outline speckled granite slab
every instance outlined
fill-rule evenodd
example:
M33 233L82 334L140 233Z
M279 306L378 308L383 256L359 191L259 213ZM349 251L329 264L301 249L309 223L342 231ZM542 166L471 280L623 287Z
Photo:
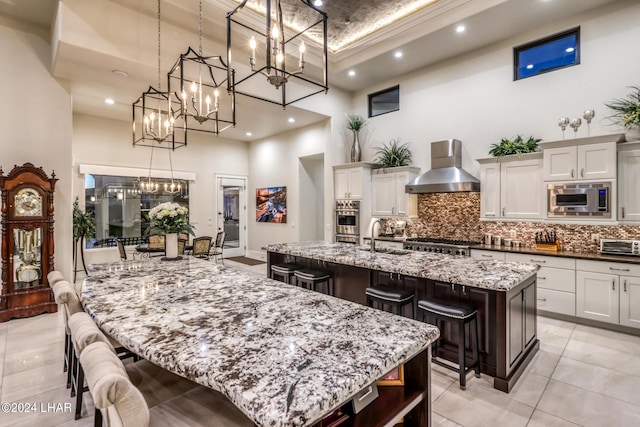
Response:
M439 335L437 327L296 287L204 260L187 257L181 261L165 261L155 258L90 266L90 274L83 283L81 299L85 309L102 329L128 348L154 363L175 373L221 392L259 426L306 426L312 424L349 400L361 389L428 347Z
M535 274L539 267L535 264L475 259L469 257L413 251L405 255L396 255L381 253L372 253L360 246L344 243L328 243L320 241L311 242L274 244L266 246L267 251L371 269L376 270L396 273L450 283L500 291L506 291L511 289Z

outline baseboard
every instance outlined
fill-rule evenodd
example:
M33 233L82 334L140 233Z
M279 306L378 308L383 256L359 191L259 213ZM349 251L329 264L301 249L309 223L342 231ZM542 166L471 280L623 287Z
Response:
M245 257L263 261L267 262L267 255L265 251L257 250L248 250L247 249Z

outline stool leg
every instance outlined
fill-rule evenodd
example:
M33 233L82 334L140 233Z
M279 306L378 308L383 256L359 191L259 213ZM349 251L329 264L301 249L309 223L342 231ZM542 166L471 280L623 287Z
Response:
M465 391L466 388L466 377L465 354L465 325L463 321L459 321L459 341L458 346L459 366L460 388Z
M78 362L77 379L76 389L75 412L75 420L81 419L82 404L84 389L84 371L81 365Z
M373 307L373 304L372 300L369 295L367 295L366 300L367 306L369 307Z
M481 378L480 368L479 353L479 334L478 317L476 316L474 320L475 324L475 344L474 349L476 364L475 371L475 375L477 378Z

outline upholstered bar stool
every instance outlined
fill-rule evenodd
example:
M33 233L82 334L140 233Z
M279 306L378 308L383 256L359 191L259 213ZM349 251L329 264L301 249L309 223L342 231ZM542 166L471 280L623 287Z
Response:
M427 320L428 316L433 316L436 320L436 326L440 327L437 320L447 321L457 325L459 338L458 347L458 366L456 367L446 363L436 358L437 352L437 341L434 343L433 356L432 362L459 373L459 383L462 390L466 389L466 376L469 371L475 370L475 376L480 379L479 350L478 325L477 316L477 309L467 305L446 303L437 301L425 300L419 300L418 307L423 313L423 321ZM472 347L474 360L469 367L466 366L466 354L465 350L466 346L465 326L473 322L475 327L470 329L471 335L470 339L473 339L474 344Z
M286 283L291 284L294 276L294 272L303 268L302 266L292 263L281 263L271 265L270 279L271 278L275 280L281 280L277 278L282 276L282 280Z
M403 315L403 310L406 305L411 305L411 318L415 318L415 315L413 306L414 294L408 290L384 286L373 286L365 289L367 304L370 307L374 307L374 303L377 303L381 309L387 311L384 306L390 306L390 312L393 312L393 306L396 310L396 314Z
M71 332L68 323L70 316L84 311L73 286L65 280L57 280L52 287L55 301L58 305L63 313L63 317L65 329L64 360L63 368L67 373L67 382L66 387L71 389L72 383L72 365L74 357L74 349L71 340ZM51 274L59 272L54 272L49 273L48 278L50 285L53 279L57 279L56 275Z
M61 272L55 270L48 273L47 278L50 287L53 287L57 282L65 280L64 279L64 277Z
M328 295L334 295L333 288L331 282L331 276L328 272L321 270L310 269L303 268L294 271L294 278L295 276L297 286L302 286L308 289L316 291L319 284L326 284L326 293Z

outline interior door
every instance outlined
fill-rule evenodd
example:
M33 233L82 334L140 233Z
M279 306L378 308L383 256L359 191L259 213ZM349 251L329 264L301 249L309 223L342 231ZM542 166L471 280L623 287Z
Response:
M246 250L247 201L246 197L246 177L231 177L217 176L217 188L218 194L217 198L218 214L217 229L226 233L223 249L223 257L245 256Z

